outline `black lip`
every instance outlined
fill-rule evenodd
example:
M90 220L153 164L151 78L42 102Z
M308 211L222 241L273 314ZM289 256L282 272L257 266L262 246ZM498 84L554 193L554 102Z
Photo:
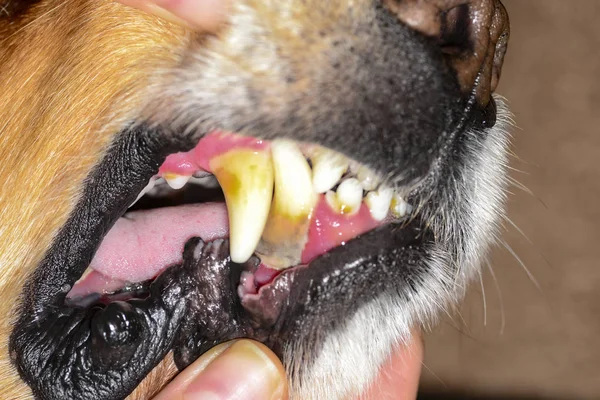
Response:
M427 274L427 246L433 242L433 233L421 229L422 222L417 218L404 226L390 224L365 234L316 259L306 268L295 268L285 272L254 296L237 297L237 288L241 269L253 270L251 265L240 266L229 261L227 242L202 243L193 238L187 243L183 264L168 269L151 286L149 297L142 300L119 301L83 308L69 306L65 301L66 295L88 266L103 237L126 210L169 153L191 149L196 141L137 125L122 132L86 182L81 200L24 289L20 317L10 338L11 356L22 377L40 398L57 399L85 396L100 399L116 399L126 397L171 350L178 368L183 368L212 346L236 337L250 337L264 342L281 356L286 344L301 341L318 350L326 333L344 323L357 307L384 293L393 294L409 302L408 293L415 289L418 277ZM432 168L420 191L429 191L449 168ZM471 114L470 122L484 127L495 114L489 107ZM451 162L453 152L451 145L445 153L441 152L437 158ZM456 132L465 129L464 124L457 124ZM447 140L456 140L452 133Z
M390 224L365 234L316 259L306 268L295 268L285 272L254 296L237 297L237 288L241 269L253 270L251 265L240 266L229 261L227 242L200 243L196 238L187 242L183 264L168 269L151 286L149 296L143 300L117 301L85 308L69 306L65 301L66 295L88 266L103 237L126 210L168 154L192 148L196 141L161 133L142 125L123 131L87 180L80 202L52 245L46 256L24 288L20 317L10 338L11 356L22 377L40 398L57 399L85 396L100 399L119 399L129 394L154 367L172 350L177 367L183 368L212 346L236 337L250 337L264 342L281 356L286 344L302 341L317 351L326 332L339 326L363 304L384 293L394 294L409 302L408 293L415 289L419 276L426 274L428 245L433 242L433 233L421 229L422 222L417 218L404 226ZM490 109L478 111L470 120L481 126L491 119ZM425 191L436 185L442 171L433 169L421 190ZM452 156L452 149L438 157ZM461 123L455 130L464 129Z
M409 252L417 259L421 242L416 223L402 229L395 223L368 233L316 259L306 268L297 268L284 272L256 295L240 299L236 294L241 269L252 270L252 265L240 266L229 261L227 242L220 241L206 244L194 238L187 242L183 265L170 268L152 284L147 298L74 307L66 301L66 294L88 266L102 239L156 171L167 154L192 147L191 140L164 140L165 136L143 126L123 131L88 179L80 202L25 288L20 316L10 340L11 355L21 375L40 398L68 398L91 392L94 398L121 398L134 389L150 370L172 349L178 367L183 368L215 344L238 337L252 337L265 343L281 354L285 343L314 333L313 329L297 326L311 317L314 321L333 321L350 311L356 302L368 301L376 295L372 290L358 290L354 285L382 273L375 271L381 263L396 257L398 251ZM376 278L382 291L389 290L394 282L405 279L410 269L390 269L388 279ZM338 304L324 307L327 303L334 304L329 297L348 298ZM207 247L199 258L190 248ZM314 290L310 302L305 294ZM56 388L58 376L62 383ZM319 288L313 282L322 282Z

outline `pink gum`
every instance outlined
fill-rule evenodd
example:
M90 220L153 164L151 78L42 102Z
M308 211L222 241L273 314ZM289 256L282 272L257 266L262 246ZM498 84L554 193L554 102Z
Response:
M231 133L216 131L207 135L200 140L194 149L187 152L180 152L169 155L161 166L159 170L158 176L162 176L166 173L173 173L179 175L190 176L199 171L204 171L211 172L209 164L211 159L227 152L233 149L238 149L242 148L260 151L269 150L269 142L263 140Z

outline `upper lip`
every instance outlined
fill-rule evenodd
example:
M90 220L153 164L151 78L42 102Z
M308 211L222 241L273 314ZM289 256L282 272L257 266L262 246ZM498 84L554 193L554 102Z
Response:
M214 173L222 186L227 203L230 229L227 233L227 221L220 216L212 217L218 209L213 207L194 208L162 209L158 212L126 215L108 234L90 266L93 270L94 277L86 275L86 281L98 280L95 275L102 273L104 279L133 282L153 277L180 257L183 243L192 233L206 240L230 235L232 261L244 263L256 247L263 264L270 268L279 269L309 262L317 256L364 233L382 223L388 223L393 219L388 214L398 218L405 216L408 207L406 202L371 171L339 154L312 145L303 147L310 158L310 168L298 144L288 141L265 142L235 135L219 133L205 137L192 151L169 156L160 169L160 175L177 188L182 187L188 176L203 168ZM340 180L346 170L356 178L345 176L336 191L336 181ZM275 175L275 194L271 202L273 171ZM156 178L152 178L142 194L151 189ZM168 240L164 236L179 235ZM141 259L132 253L144 254ZM178 226L174 231L169 225ZM311 166L315 173L311 178ZM326 196L317 194L327 192Z

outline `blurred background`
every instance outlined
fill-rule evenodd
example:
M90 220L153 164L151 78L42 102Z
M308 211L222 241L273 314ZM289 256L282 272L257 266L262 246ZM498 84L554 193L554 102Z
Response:
M481 282L475 282L459 312L447 319L427 337L422 389L424 399L600 399L600 0L503 0L511 19L512 35L498 93L508 98L517 126L513 131L513 142L512 177L533 193L512 185L508 209L513 226L506 222L505 243L494 250L489 268L484 269Z

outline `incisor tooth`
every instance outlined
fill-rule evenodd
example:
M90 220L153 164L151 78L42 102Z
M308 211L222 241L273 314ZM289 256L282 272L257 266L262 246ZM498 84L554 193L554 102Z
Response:
M178 190L184 187L191 177L190 176L180 175L173 173L165 173L163 176L167 183L172 189L177 190Z
M343 180L338 187L336 192L329 191L326 195L326 199L331 207L337 212L341 214L353 215L359 211L361 206L363 191L359 182L353 178Z
M304 156L296 144L287 140L275 140L271 145L272 158L275 178L274 195L269 217L257 250L262 260L272 268L280 269L298 264L306 241L312 213L318 199L316 194L313 190L310 167Z
M316 193L325 193L336 185L348 168L348 160L342 155L332 151L318 150L312 155L311 160L312 163L313 187Z
M230 252L232 261L238 263L246 262L253 254L259 241L269 214L273 193L273 166L269 152L244 149L236 149L216 157L210 161L210 167L222 188L225 198L228 211L230 234Z
M393 195L393 190L390 188L382 187L376 191L372 191L368 193L364 201L369 208L372 218L378 221L383 221L388 214Z

